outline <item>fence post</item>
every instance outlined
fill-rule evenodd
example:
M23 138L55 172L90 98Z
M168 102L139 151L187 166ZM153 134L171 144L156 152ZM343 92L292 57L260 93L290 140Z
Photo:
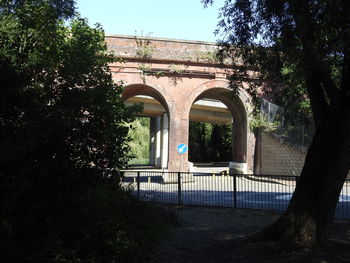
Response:
M233 175L233 181L234 179L233 184L233 205L236 210L237 206L237 177L235 173Z
M299 174L299 176L295 176L295 186L297 186L299 182L300 176Z
M140 198L140 171L138 171L137 174L137 196L139 200Z
M182 202L181 197L181 172L178 172L178 203L180 206Z
M116 185L117 184L123 183L123 179L126 177L124 177L125 173L124 171L118 171L118 175L116 177L112 177L115 178Z

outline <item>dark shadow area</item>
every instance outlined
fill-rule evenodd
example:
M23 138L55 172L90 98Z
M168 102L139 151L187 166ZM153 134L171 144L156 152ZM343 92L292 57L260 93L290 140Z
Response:
M189 124L189 160L194 163L205 163L203 164L211 163L228 162L232 160L232 125L228 124L221 124L202 122L192 122L192 120Z
M157 263L162 262L199 262L204 263L211 262L220 262L224 263L228 262L253 263L259 262L270 263L322 262L349 262L350 258L350 243L349 226L347 222L336 220L331 231L331 238L329 244L323 247L318 247L314 249L289 249L277 243L271 242L256 242L250 238L251 235L261 230L272 223L280 216L280 212L260 210L204 207L192 206L178 206L175 208L179 221L179 226L157 250L153 258L153 262Z

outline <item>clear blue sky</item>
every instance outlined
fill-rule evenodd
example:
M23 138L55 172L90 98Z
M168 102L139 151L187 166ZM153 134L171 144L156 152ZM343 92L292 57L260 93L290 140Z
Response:
M200 0L77 0L78 12L84 17L88 19L91 26L98 22L102 25L107 34L116 34L135 35L135 30L139 36L143 30L143 35L150 33L152 37L172 38L192 40L210 41L214 42L217 38L214 34L218 20L219 9L223 4L224 0L216 0L213 5L205 9Z

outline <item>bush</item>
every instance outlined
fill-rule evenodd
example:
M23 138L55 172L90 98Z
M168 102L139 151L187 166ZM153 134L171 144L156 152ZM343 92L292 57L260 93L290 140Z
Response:
M126 189L121 188L116 178L106 178L97 180L95 186L87 188L86 191L71 195L58 192L58 188L49 183L46 187L47 191L52 191L51 195L46 192L45 199L41 199L42 193L27 193L28 200L20 196L13 203L12 216L2 222L1 229L3 244L1 244L2 250L0 256L5 262L147 262L152 248L166 228L172 222L175 217L150 204L139 201ZM40 185L36 191L44 190Z
M124 262L143 261L143 255L154 232L153 225L157 220L118 183L117 170L129 161L128 129L125 123L131 122L138 107L126 107L121 100L123 86L114 82L109 65L118 60L107 50L103 29L99 26L91 28L86 20L76 15L73 0L28 0L24 1L0 1L0 209L0 262Z

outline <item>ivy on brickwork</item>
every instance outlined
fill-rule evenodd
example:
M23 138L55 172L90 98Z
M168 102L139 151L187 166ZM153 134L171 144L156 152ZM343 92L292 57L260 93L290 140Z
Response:
M156 47L152 43L149 33L144 36L141 30L141 35L137 36L136 31L134 38L136 45L136 57L137 57L143 60L138 65L138 69L140 72L141 78L145 84L146 80L146 76L154 76L158 78L166 74L170 76L174 83L175 86L181 77L187 70L188 66L183 64L172 64L168 66L168 69L160 70L152 69L152 64L150 64L148 60L152 59ZM215 51L208 50L204 52L200 52L187 56L188 60L195 60L198 62L202 62L217 63L221 61L219 52Z
M222 60L219 53L216 51L208 51L206 52L202 52L198 54L197 61L202 60L211 63L218 63L222 61Z
M172 64L170 65L169 66L169 72L173 74L181 75L181 74L189 67L183 64Z
M135 35L134 40L135 38L136 48L136 56L140 58L146 59L150 59L151 58L153 53L154 53L155 48L151 43L150 37L150 33L149 33L144 36L143 36L141 31L141 36L139 37Z
M140 37L138 37L135 31L134 41L135 39L136 47L136 56L143 59L149 59L151 58L155 48L151 43L151 40L149 39L150 35L150 33L149 33L144 36L142 31ZM141 74L141 78L145 84L146 79L144 78L149 74L151 67L150 65L142 62L138 66L139 71L140 69Z
M149 64L148 64L143 63L139 64L138 69L143 73L141 74L147 75L147 72L149 72L151 68Z

